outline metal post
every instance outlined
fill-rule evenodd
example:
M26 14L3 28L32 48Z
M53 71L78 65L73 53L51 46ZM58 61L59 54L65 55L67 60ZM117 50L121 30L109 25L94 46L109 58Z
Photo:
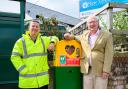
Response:
M21 0L20 3L20 22L21 30L21 34L25 32L24 25L25 12L25 0Z
M113 19L112 14L113 8L108 8L107 11L107 26L109 31L111 32L113 28Z

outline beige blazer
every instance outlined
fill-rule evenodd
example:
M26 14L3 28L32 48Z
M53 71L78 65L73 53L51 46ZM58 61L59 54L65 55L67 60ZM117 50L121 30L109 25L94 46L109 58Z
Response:
M102 30L100 30L100 33L96 40L93 48L91 49L89 44L88 31L85 32L81 35L75 37L76 39L76 40L80 41L83 51L80 65L81 67L81 73L89 74L88 73L89 66L88 61L90 56L90 52L92 56L92 71L94 75L101 75L102 72L105 72L110 73L112 61L113 59L113 47L112 34L109 32Z

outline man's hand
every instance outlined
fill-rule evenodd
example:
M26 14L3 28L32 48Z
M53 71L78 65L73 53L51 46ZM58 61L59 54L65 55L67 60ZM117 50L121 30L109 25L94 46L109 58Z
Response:
M109 77L109 73L104 72L103 71L102 76L103 79L107 79Z
M69 33L65 33L64 35L64 39L67 40L73 40L74 38L74 36L73 35Z
M49 51L54 51L55 47L55 44L54 43L50 43L49 47L48 48Z

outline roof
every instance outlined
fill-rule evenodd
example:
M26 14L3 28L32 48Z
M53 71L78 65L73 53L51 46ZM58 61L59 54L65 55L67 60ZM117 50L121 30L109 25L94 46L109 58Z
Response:
M70 16L67 15L53 10L51 10L47 8L33 4L29 2L26 2L26 14L33 18L34 19L36 19L36 15L42 15L46 18L50 18L54 16L55 18L56 16L57 20L63 22L67 24L74 25L78 24L81 20L77 18Z
M13 1L27 1L25 0L10 0Z

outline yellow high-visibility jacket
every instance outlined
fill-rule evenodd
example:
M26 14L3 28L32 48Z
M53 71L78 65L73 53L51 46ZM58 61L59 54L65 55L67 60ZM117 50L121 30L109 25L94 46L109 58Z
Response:
M22 38L18 39L14 46L11 57L11 60L14 66L19 73L19 87L22 88L38 88L43 86L49 84L49 80L48 69L49 69L47 57L47 49L50 43L50 42L54 42L55 44L59 41L57 37L55 36L48 37L46 36L41 36L41 34L38 34L38 36L35 43L32 41L29 35L29 32L26 32L26 34L23 34Z

